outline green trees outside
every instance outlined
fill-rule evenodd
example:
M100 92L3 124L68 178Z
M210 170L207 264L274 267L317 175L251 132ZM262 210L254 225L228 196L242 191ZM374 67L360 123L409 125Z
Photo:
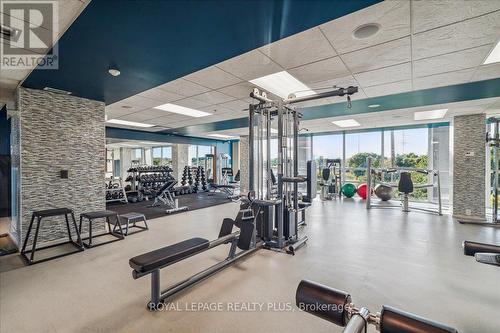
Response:
M366 161L367 157L372 157L372 168L380 168L382 159L380 154L363 152L354 155L346 160L346 166L348 169L346 172L346 181L353 180L364 182L366 181ZM428 155L418 155L414 153L398 154L395 159L395 167L410 168L415 168L426 169L428 165ZM424 174L412 172L411 175L414 184L424 184L428 182L428 177ZM411 196L416 199L423 200L427 199L427 189L423 188L424 189L416 189ZM391 166L390 160L384 157L383 167L387 168ZM318 165L321 165L322 157L317 160ZM390 182L392 179L384 179L385 182ZM393 180L397 183L397 178Z

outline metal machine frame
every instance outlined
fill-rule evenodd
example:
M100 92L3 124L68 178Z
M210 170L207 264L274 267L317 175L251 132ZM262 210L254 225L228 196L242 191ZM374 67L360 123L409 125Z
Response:
M367 209L376 208L402 208L403 212L409 212L412 210L422 211L432 213L437 213L438 215L442 215L442 208L441 187L439 170L409 168L378 169L383 172L398 172L402 171L424 173L422 174L431 175L433 179L436 177L438 197L437 210L411 206L409 204L409 199L408 195L402 195L402 205L393 205L389 204L385 205L377 204L372 203L371 198L372 189L375 182L372 178L372 173L375 169L372 168L372 158L367 156L367 190L366 207ZM427 188L434 187L434 182L417 185L414 186L415 189L422 188ZM386 185L397 188L397 185L387 183Z
M299 207L298 183L307 182L307 178L298 174L298 148L299 124L302 115L292 104L334 96L348 96L348 107L350 103L350 96L358 91L358 87L348 87L322 93L300 97L290 96L286 99L272 100L267 98L267 94L256 89L249 95L259 103L249 105L249 191L255 191L257 199L264 200L278 199L275 207L268 207L264 214L271 237L264 239L266 247L277 250L282 250L288 246L288 253L292 253L307 241L307 236L299 237L298 233ZM271 156L272 123L273 119L277 119L278 170L277 175L277 193L275 198L272 197ZM276 236L272 231L276 225ZM317 172L315 167L313 173Z

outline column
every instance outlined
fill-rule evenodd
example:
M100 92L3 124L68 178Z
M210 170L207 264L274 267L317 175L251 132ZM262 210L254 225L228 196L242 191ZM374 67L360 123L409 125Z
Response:
M173 144L172 147L172 163L173 175L175 179L179 181L182 176L183 169L188 164L189 144Z

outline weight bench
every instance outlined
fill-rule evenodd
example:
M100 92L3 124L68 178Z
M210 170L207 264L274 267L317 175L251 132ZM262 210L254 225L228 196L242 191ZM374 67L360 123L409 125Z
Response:
M209 192L209 195L213 195L217 190L222 193L225 193L227 196L227 198L232 200L240 196L234 194L236 187L238 186L231 184L210 184L210 189L213 189L213 192Z
M240 223L230 218L224 218L218 238L212 241L202 238L196 237L171 245L134 257L129 260L129 265L133 269L132 274L133 278L136 279L151 274L151 298L146 307L151 311L158 310L161 305L166 299L230 265L239 259L254 251L259 247L251 247L254 230L254 223L247 221ZM160 283L160 270L181 261L222 244L231 244L228 255L226 259L186 279L172 285L165 290L161 292ZM239 231L232 232L233 226L239 225ZM237 253L237 247L242 251Z
M168 208L166 211L167 215L174 212L188 210L187 206L178 207L178 200L174 198L174 196L172 193L173 188L178 182L173 179L166 182L156 193L153 204L149 207L154 207L158 206L162 204L166 205Z

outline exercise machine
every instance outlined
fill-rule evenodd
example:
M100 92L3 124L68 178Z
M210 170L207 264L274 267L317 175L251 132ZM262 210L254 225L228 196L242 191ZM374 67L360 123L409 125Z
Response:
M402 208L402 212L409 212L412 210L422 211L442 215L442 210L441 187L439 170L407 168L376 169L372 168L372 158L367 156L367 190L366 207L367 209L376 208ZM410 206L409 200L409 196L415 189L428 188L433 188L436 187L438 200L436 209L426 208L422 207ZM372 193L377 186L383 186L387 188L395 188L400 192L401 198L401 205L389 204L376 204L372 202ZM411 173L418 173L426 175L431 180L424 184L414 184L411 177ZM399 180L397 184L389 182L388 183L384 182L385 175L391 175L398 174L399 176ZM376 177L377 173L380 179L377 181ZM397 177L391 177L392 180Z
M222 223L217 239L211 241L198 237L193 238L134 257L129 260L129 264L132 269L132 278L137 279L147 275L151 275L151 298L146 307L151 311L160 310L167 299L231 265L237 261L261 248L263 243L256 236L256 220L262 207L274 206L278 202L255 199L254 192L249 192L247 197L243 198L239 211L235 219L225 218ZM160 270L195 255L225 244L230 244L226 259L192 276L174 284L162 291L160 283Z
M264 247L292 254L307 242L308 237L299 235L299 226L304 223L304 212L316 195L316 175L317 171L314 161L308 161L306 176L298 174L298 162L299 158L298 149L299 125L302 115L293 104L327 97L338 96L350 96L358 91L358 87L350 87L302 97L297 97L292 94L285 99L272 100L267 97L267 93L255 87L250 96L259 103L249 105L249 190L255 191L257 199L266 200L274 200L278 203L263 210L258 231L265 243ZM271 145L275 145L277 153L277 175L276 194L273 194ZM299 195L299 183L307 183L307 196Z
M320 182L319 184L321 188L320 195L321 200L331 200L335 197L340 197L341 195L342 178L341 175L341 159L327 159L323 161L326 165L320 166Z
M188 210L188 207L186 206L179 207L178 203L178 199L174 197L174 195L172 192L174 187L178 182L173 178L164 183L164 184L156 193L154 197L154 203L149 207L154 207L158 206L163 205L167 206L166 214L170 214L175 212Z
M498 245L468 241L464 241L463 244L464 255L470 256L474 256L477 262L488 264L500 266L500 245Z
M367 332L367 325L374 325L379 332L384 333L459 333L456 329L448 326L389 306L383 305L380 313L374 313L365 307L356 307L348 293L307 280L302 280L298 286L296 293L296 304L299 309L324 319L344 328L343 333L358 333Z

